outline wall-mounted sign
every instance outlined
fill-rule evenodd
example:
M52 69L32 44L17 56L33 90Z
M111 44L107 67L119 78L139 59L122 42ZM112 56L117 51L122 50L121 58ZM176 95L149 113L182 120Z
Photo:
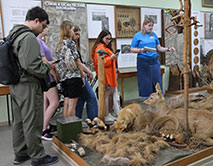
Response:
M141 8L141 28L143 23L143 22L146 17L149 17L153 19L154 23L153 32L155 32L160 39L161 35L161 9L145 8Z
M100 5L89 5L91 4L87 5L87 9L88 33L88 37L91 38L97 38L100 32L105 29L109 30L111 33L113 38L115 38L115 23L114 10L114 6Z
M41 0L7 0L3 0L1 1L2 7L2 13L4 25L4 28L5 36L7 36L14 25L19 24L24 24L25 18L28 10L33 7L37 6L41 6Z
M116 36L119 37L131 38L132 37L140 30L140 18L139 16L140 10L139 8L135 8L123 7L118 6L116 9L116 27L117 25L116 32Z
M54 7L58 10L76 10L76 8L85 7L85 4L81 3L77 3L65 2L58 2L48 1L44 1L44 6L49 6Z
M120 72L122 73L123 72L121 71L126 72L136 71L136 61L137 55L136 53L132 53L131 50L131 44L132 38L123 38L121 39L117 39L117 49L121 49L121 50L118 57L118 67Z

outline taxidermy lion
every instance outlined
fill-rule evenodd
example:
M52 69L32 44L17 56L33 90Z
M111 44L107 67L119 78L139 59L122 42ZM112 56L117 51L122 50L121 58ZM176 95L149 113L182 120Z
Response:
M202 110L190 109L188 110L189 116L189 128L193 136L199 139L203 140L206 145L213 145L213 122L212 124L213 118L213 113L206 110ZM180 126L184 129L184 127L183 123L185 118L184 109L182 108L169 110L165 99L162 94L160 87L160 86L157 82L156 88L156 92L151 94L149 98L148 99L144 101L144 104L151 106L155 106L157 112L159 116L170 116L176 118L179 122Z
M131 104L123 108L120 112L118 116L117 121L114 122L114 127L117 132L121 132L128 128L129 128L133 125L136 118L139 113L139 111L142 111L141 105L139 104L134 103L132 104Z

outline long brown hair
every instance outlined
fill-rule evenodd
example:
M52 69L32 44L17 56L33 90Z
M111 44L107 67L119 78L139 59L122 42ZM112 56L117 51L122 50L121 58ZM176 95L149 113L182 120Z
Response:
M153 23L154 25L154 23L153 19L149 17L145 17L144 22L143 20L142 31L143 36L145 34L145 30L144 26L150 23ZM152 35L152 32L149 34Z
M73 29L74 33L79 31L80 33L81 30L79 26L75 25L74 26L74 31ZM79 51L80 49L80 36L77 41L75 41L76 44L78 48Z
M66 20L62 22L60 26L60 33L59 42L57 47L57 51L60 52L61 50L61 45L63 41L63 39L72 39L72 35L71 28L73 27L73 23L70 21Z
M98 36L98 37L92 49L92 57L94 55L95 49L96 49L98 44L101 43L105 44L103 40L104 37L108 35L112 36L109 30L102 30ZM108 45L105 46L111 50L112 50L112 41L110 41Z

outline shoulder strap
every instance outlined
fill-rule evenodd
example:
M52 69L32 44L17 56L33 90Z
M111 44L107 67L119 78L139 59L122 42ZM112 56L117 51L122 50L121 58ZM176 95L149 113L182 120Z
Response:
M32 32L32 30L24 28L19 30L15 33L15 36L14 34L11 38L10 36L11 41L11 45L13 43L18 36L25 32Z
M10 41L12 45L13 43L18 36L25 32L32 32L33 34L32 30L24 28L19 30L15 33L16 34L11 36L13 37L9 36L9 37L11 41ZM22 74L24 69L21 67L19 60L17 56L13 56L15 59L17 63L19 70L20 76Z

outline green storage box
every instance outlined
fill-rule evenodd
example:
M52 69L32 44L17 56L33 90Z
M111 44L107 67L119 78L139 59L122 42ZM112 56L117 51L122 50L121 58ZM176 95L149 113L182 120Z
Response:
M82 131L82 119L81 119L74 117L71 117L67 118L63 118L57 119L57 137L64 143L71 143L71 140L75 140L77 141L78 136Z

